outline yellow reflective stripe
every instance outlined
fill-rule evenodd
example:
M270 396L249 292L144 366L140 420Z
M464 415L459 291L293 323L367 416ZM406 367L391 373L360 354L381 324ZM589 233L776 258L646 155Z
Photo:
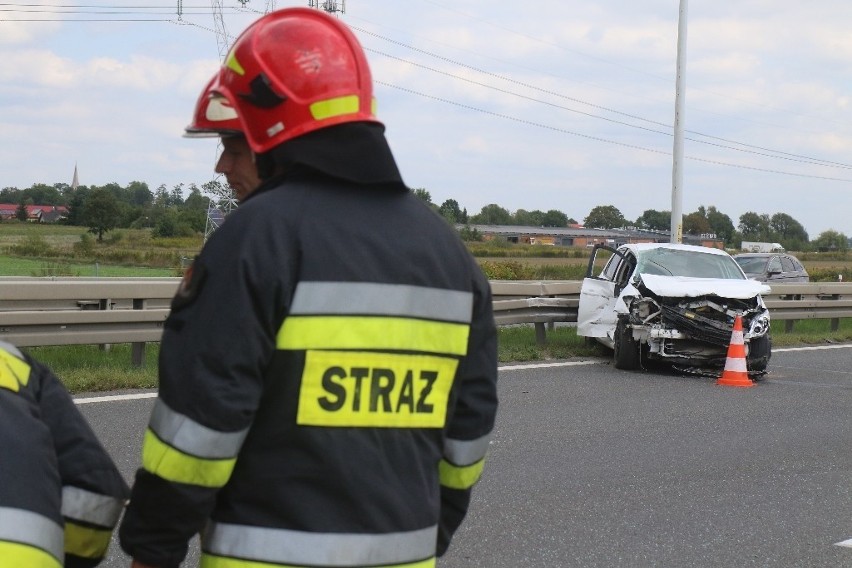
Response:
M229 53L226 58L225 67L232 70L236 73L241 76L245 76L245 70L236 58L235 50L233 48Z
M110 542L112 531L108 529L96 529L83 526L67 521L65 522L65 553L70 554L85 558L99 559L105 556Z
M371 101L371 112L374 116L377 115L377 100L374 96Z
M462 490L471 488L480 479L484 466L484 459L474 464L467 466L456 466L450 463L445 460L441 460L439 464L439 477L441 485L453 489L458 489Z
M358 113L360 105L359 98L357 95L347 95L349 96L338 97L312 103L309 108L312 116L315 120L322 120L338 116Z
M27 386L31 369L29 365L24 361L0 348L0 388L4 388L18 393L20 386Z
M413 355L344 351L318 351L308 350L306 356L299 396L297 423L303 425L338 427L441 428L445 424L449 397L459 360L452 358L424 355Z
M202 553L201 557L200 568L306 568L303 566L263 562L216 556L206 553ZM402 564L386 564L376 565L382 568L435 568L437 560L433 557L425 560Z
M12 567L43 568L61 568L62 564L60 561L44 551L31 546L10 542L0 541L0 565Z
M236 458L226 459L204 459L185 454L161 441L149 428L145 434L143 443L142 462L143 468L149 472L169 481L214 488L222 487L226 484L232 472L236 462Z
M286 318L277 335L277 348L282 349L300 350L309 349L364 349L387 350L412 350L453 355L464 355L467 350L469 328L467 324L441 322L392 317L316 316L291 316Z

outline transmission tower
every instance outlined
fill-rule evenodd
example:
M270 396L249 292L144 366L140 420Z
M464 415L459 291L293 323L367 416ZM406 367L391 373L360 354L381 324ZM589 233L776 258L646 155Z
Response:
M322 10L331 14L341 14L345 13L345 0L309 0L309 7Z
M205 243L211 234L223 223L225 218L239 206L237 202L232 191L228 195L221 199L218 207L208 206L204 238ZM222 0L211 0L217 46L220 62L225 60L230 46L229 38L223 15L224 9ZM276 7L275 0L266 0L265 14L274 11ZM216 155L217 159L222 150L221 140L217 145ZM250 0L237 0L243 8ZM178 0L179 11L182 7L182 0ZM222 176L217 176L217 180Z

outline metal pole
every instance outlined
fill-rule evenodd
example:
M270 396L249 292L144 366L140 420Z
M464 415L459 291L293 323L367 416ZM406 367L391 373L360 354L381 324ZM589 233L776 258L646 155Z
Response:
M678 29L676 81L676 91L673 158L672 191L671 234L670 243L682 243L682 222L683 152L685 109L685 88L688 0L680 0L680 5Z

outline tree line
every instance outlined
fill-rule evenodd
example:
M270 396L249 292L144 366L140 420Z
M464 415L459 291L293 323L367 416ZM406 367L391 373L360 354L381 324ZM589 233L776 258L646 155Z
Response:
M191 236L205 231L208 210L209 205L220 206L231 197L231 190L223 183L213 180L200 186L179 184L169 189L163 184L152 192L145 182L134 181L125 186L113 183L102 186L80 186L73 188L64 182L51 185L37 184L25 189L9 187L0 190L0 203L14 203L19 205L19 213L27 205L46 205L67 206L69 213L60 223L86 227L102 241L104 233L117 228L150 228L155 237Z
M161 237L188 236L205 231L208 207L221 207L232 197L230 188L216 179L199 186L179 184L169 189L163 184L152 192L145 182L134 181L125 186L113 183L102 186L80 186L74 189L66 183L35 184L25 189L9 187L0 190L0 203L16 203L21 209L26 205L65 205L70 211L63 223L86 227L101 240L107 231L117 228L150 228L153 235ZM730 217L714 207L701 205L696 211L683 216L683 232L692 235L714 234L729 247L739 247L743 240L777 242L789 250L803 251L820 250L847 250L849 243L845 234L832 230L825 231L812 241L802 224L787 213L764 214L750 211L740 215L736 226ZM439 205L432 202L430 191L417 187L413 192L451 224L474 225L508 225L564 228L574 225L605 229L629 228L668 232L671 225L671 211L646 210L636 220L628 220L615 205L601 205L594 207L580 223L563 212L553 209L547 211L519 209L513 212L497 204L487 204L477 213L471 215L453 199L448 199ZM467 230L466 235L476 234Z
M698 235L713 234L729 247L739 247L742 241L778 242L788 250L801 251L824 250L848 250L849 244L846 234L833 230L825 231L812 241L803 225L787 213L764 214L750 211L740 215L736 226L729 216L721 212L714 206L701 206L695 211L683 216L683 230L685 234ZM440 205L433 204L429 192L424 189L416 189L415 193L434 208L449 221L458 224L528 226L562 228L574 225L581 225L588 228L613 229L629 228L643 230L669 232L671 227L671 211L645 210L635 221L625 218L621 211L613 205L601 205L594 207L580 223L559 210L540 211L519 209L513 212L497 204L486 204L477 214L469 215L466 210L460 210L457 202L451 198Z

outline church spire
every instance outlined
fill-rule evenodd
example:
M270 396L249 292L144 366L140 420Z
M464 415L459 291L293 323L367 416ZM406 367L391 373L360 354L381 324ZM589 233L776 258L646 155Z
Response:
M70 186L72 190L76 190L78 188L79 184L77 166L75 162L74 172L72 181L71 186Z

